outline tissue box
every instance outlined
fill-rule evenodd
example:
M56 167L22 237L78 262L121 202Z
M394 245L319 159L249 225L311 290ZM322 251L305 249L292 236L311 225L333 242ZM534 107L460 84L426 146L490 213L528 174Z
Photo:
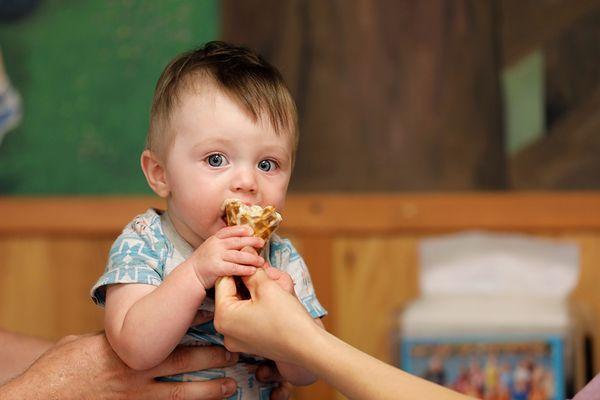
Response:
M535 399L539 400L564 399L572 385L572 362L573 353L571 319L568 307L561 301L554 302L520 298L452 296L452 297L420 298L406 308L400 319L400 343L399 366L409 372L474 397L490 399Z
M420 282L421 296L406 307L400 315L397 335L399 347L398 366L409 372L478 398L516 400L541 400L562 399L572 394L576 375L581 375L581 333L567 298L578 281L578 247L565 241L545 239L518 234L479 232L467 232L424 239L420 245Z
M557 336L521 337L492 338L422 339L407 340L403 342L402 369L471 396L488 399L565 399L563 360L563 338Z
M506 336L494 338L489 337L469 338L435 338L405 339L402 344L402 357L401 368L409 372L473 397L489 399L535 399L540 400L565 399L565 375L563 367L564 351L564 338L557 336L512 337Z

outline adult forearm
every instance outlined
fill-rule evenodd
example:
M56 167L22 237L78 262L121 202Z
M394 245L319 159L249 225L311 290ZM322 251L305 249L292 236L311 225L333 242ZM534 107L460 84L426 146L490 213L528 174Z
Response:
M51 342L46 340L9 332L0 329L0 385L16 376L20 374L27 368L43 353L52 346Z
M442 400L460 400L469 398L460 394L407 373L382 362L358 350L323 330L316 330L309 344L303 343L303 349L297 355L301 361L300 364L305 366L326 382L337 389L350 399L381 400L385 399L404 400L423 398Z
M0 399L5 400L19 400L23 399L34 400L39 400L52 398L53 394L49 391L49 387L45 385L40 385L33 382L22 382L20 377L0 386ZM67 399L64 396L63 399Z
M186 267L185 262L169 275L159 287L139 300L127 311L120 329L109 333L109 339L122 359L130 366L135 369L145 369L153 367L165 359L177 345L191 324L198 309L205 297L205 290L198 281L193 270ZM159 336L152 333L160 332Z

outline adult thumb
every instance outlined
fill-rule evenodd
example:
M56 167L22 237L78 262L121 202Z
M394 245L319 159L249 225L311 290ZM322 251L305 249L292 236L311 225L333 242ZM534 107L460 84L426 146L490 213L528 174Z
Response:
M254 274L249 276L246 276L242 278L244 282L250 293L252 299L256 298L257 287L271 280L267 275L264 269L260 268L257 268Z
M217 279L215 283L215 303L217 304L228 303L232 301L239 300L237 294L237 290L235 282L232 276L225 276Z

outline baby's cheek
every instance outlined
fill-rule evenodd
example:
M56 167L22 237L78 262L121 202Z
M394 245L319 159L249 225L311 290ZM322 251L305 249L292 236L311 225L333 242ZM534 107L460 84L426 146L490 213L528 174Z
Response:
M275 200L273 205L277 210L281 210L284 208L285 204L285 196L281 196L276 200Z
M213 235L223 228L227 227L227 223L223 217L222 213L219 209L219 212L214 214L210 219L206 219L206 222L202 225L208 230L209 236Z

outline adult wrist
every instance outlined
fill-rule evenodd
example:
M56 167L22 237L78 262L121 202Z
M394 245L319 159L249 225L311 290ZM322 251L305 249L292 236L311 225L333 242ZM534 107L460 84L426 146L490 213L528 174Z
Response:
M309 349L323 348L323 343L327 341L328 332L319 326L311 319L308 318L302 321L302 326L292 331L296 334L288 336L288 351L285 352L289 355L288 363L289 362L301 365L305 365L304 362L310 362L313 355L306 351L307 347Z

